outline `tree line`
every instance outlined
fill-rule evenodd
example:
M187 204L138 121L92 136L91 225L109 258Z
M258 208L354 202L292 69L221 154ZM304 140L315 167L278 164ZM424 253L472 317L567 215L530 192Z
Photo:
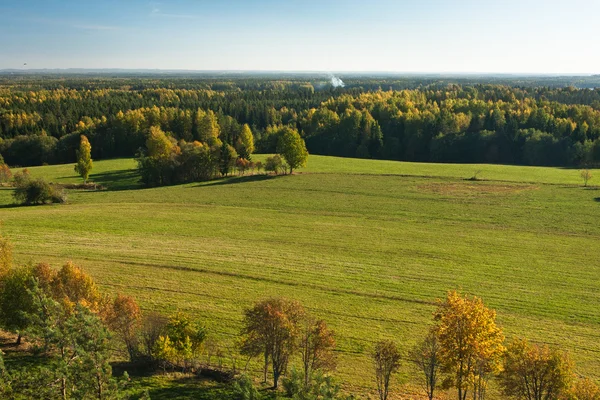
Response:
M280 298L270 298L259 301L243 310L239 337L233 345L222 346L200 321L180 312L166 316L156 312L143 312L133 297L122 294L111 297L101 292L91 277L70 261L57 270L44 263L13 267L11 244L6 238L0 236L0 328L16 334L16 346L25 338L35 360L26 366L6 368L0 351L0 395L6 398L85 399L116 399L129 397L127 374L120 378L113 377L110 361L114 356L127 358L134 367L144 366L151 371L177 371L190 374L202 373L232 381L232 397L241 400L264 398L266 392L257 390L248 365L253 358L262 363L262 381L272 380L272 391L294 399L314 400L321 399L338 400L355 398L344 390L334 376L338 362L336 354L336 334L323 319L310 313L297 301ZM600 388L592 380L575 374L574 363L567 352L516 337L507 343L501 328L497 325L495 311L486 307L481 299L450 291L444 300L439 300L430 325L421 339L408 352L402 352L393 338L376 341L371 350L373 384L380 400L386 400L396 389L394 376L403 362L411 365L414 376L422 383L423 394L432 400L442 391L460 400L484 400L491 380L495 380L506 398L533 400L596 400L600 398Z
M413 161L500 163L535 165L592 165L600 162L600 91L587 89L516 86L485 83L453 83L423 80L420 87L413 85L385 86L388 80L353 79L347 88L321 88L315 81L260 79L233 79L225 81L164 78L128 80L104 78L98 82L62 81L63 86L34 80L27 84L7 83L0 91L0 151L8 164L21 166L73 162L81 133L86 135L93 146L93 158L132 157L144 146L151 126L158 126L177 140L205 142L204 138L218 125L218 139L234 147L245 126L252 130L256 152L268 153L275 151L276 143L270 136L273 131L285 126L297 130L305 141L308 151L315 154Z

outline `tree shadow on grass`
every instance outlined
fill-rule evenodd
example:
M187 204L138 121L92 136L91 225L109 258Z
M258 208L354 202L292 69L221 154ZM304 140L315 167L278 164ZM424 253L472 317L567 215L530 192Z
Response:
M156 375L153 377L149 377L136 382L135 377L132 381L136 387L132 391L131 399L139 399L142 395L144 391L147 391L151 399L155 400L170 399L197 399L204 400L229 399L233 397L233 388L231 383L219 383L206 378L194 376L170 377L166 376ZM131 374L129 376L136 376Z
M126 169L118 170L108 172L92 174L90 176L91 181L107 188L107 190L113 191L138 189L143 188L139 181L140 177L136 170Z
M600 202L600 197L596 197L594 200L597 202Z
M260 175L234 176L223 178L219 178L218 180L210 181L206 183L200 183L194 187L203 186L201 187L216 186L227 185L245 183L258 182L270 180L275 179L283 175L272 175L262 174Z

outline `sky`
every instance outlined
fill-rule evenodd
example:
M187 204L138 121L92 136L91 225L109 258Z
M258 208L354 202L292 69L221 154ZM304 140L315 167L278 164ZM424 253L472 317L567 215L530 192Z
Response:
M0 0L0 69L83 68L302 71L344 72L349 71L431 73L525 73L572 74L600 73L600 0L253 0L179 0L173 1L111 0Z

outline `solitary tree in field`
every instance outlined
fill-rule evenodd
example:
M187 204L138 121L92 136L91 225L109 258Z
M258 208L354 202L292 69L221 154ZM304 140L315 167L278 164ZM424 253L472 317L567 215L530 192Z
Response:
M434 316L437 323L434 331L439 341L442 370L448 375L444 383L447 387L454 386L458 392L458 400L466 400L469 392L474 399L479 399L483 398L489 376L498 370L500 365L500 358L504 350L503 344L504 336L495 322L496 312L484 306L482 300L476 297L472 298L460 296L457 292L453 291L448 293L446 300L440 304Z
M420 373L423 380L427 395L430 400L434 399L434 395L439 379L441 366L440 357L440 345L435 332L429 332L429 334L410 351L409 356L410 360L415 366Z
M293 173L293 170L306 165L308 154L304 140L300 136L297 130L287 127L283 128L278 141L277 148L277 152L283 156L290 168L290 174Z
M271 364L273 374L274 388L277 388L279 379L286 370L291 355L297 348L297 344L301 329L300 324L305 311L298 302L277 298L273 298L258 303L253 307L244 311L241 350L242 354L250 356L257 356L262 354L264 358L264 377L266 382L268 365Z
M547 346L532 345L522 339L516 339L509 345L504 358L504 368L500 376L500 383L505 395L527 400L543 400L558 399L569 389L573 375L573 365L567 354L551 349Z
M584 169L580 171L580 175L584 182L584 187L587 187L588 183L588 181L592 179L592 175L590 170L588 169Z
M86 184L90 172L93 166L91 155L91 145L85 135L81 135L81 139L79 149L76 153L77 157L77 162L75 166L75 170L83 179Z
M394 342L390 340L382 340L376 344L374 351L372 356L375 364L375 372L378 392L380 400L387 400L389 392L389 387L392 374L396 372L399 369L401 357L398 349Z

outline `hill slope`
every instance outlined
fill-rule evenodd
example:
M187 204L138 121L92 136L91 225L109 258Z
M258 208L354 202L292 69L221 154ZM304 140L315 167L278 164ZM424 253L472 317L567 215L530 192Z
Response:
M600 260L598 253L600 238L600 191L572 185L580 183L578 170L546 168L405 163L310 156L308 168L293 176L256 176L153 189L139 189L133 160L97 161L91 179L117 191L70 191L70 205L7 208L0 210L4 231L13 241L18 262L47 261L56 265L70 259L84 267L109 291L134 294L146 310L183 310L202 318L215 338L229 344L238 332L243 308L264 297L282 295L302 301L312 312L326 319L338 334L341 378L365 389L372 387L368 354L375 339L393 337L405 350L425 333L437 300L450 288L480 296L495 309L508 336L518 335L564 347L573 352L581 373L600 378L598 329L600 325ZM31 168L32 175L43 175L56 182L77 182L72 165ZM11 189L0 189L0 203L11 204ZM487 181L466 181L478 169ZM405 363L404 376L410 371Z

